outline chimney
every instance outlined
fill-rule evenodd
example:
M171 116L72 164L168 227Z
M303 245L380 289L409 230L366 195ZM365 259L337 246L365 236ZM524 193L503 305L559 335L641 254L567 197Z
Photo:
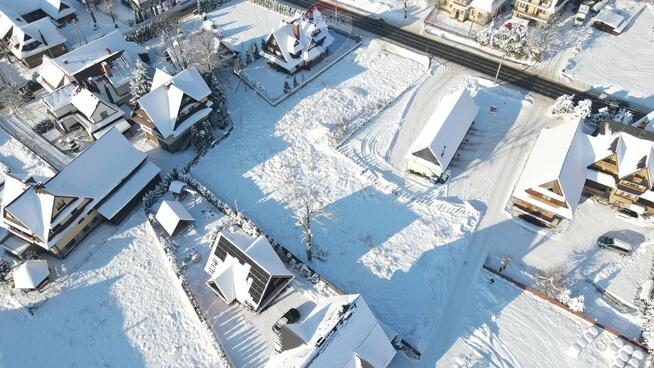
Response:
M64 59L63 62L64 64L68 64L68 60L66 59Z
M172 82L166 82L164 85L165 89L168 90L172 84Z
M106 61L104 61L101 63L101 67L103 72L106 77L110 77L112 76L112 72L111 67Z
M39 29L39 34L41 39L46 46L48 45L48 44L45 38Z

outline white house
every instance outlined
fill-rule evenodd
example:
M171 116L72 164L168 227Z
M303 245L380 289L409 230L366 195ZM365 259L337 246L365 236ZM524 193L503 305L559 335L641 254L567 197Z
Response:
M126 41L120 31L116 30L96 39L65 54L56 58L44 57L43 64L39 69L37 81L49 92L53 91L67 84L75 83L101 96L107 101L117 104L126 103L130 99L129 84L132 77L132 71L138 61L149 62L149 57L145 48L134 42Z
M44 96L41 101L46 107L49 113L56 119L57 123L62 131L69 132L75 127L80 126L86 131L90 138L97 139L114 126L124 133L128 131L132 125L124 118L125 112L117 106L104 100L99 96L86 89L73 84L68 84Z
M469 20L482 25L490 22L507 2L509 0L438 0L437 4L439 8L449 13L450 17L459 21L465 21Z
M330 33L327 25L322 18L321 14L315 7L311 7L302 15L298 15L289 22L283 21L280 25L278 29L272 31L268 37L260 54L265 57L269 64L276 66L290 73L294 73L302 67L307 67L319 60L327 51L329 46L333 43L334 39Z
M135 106L131 119L140 125L147 139L153 143L169 151L174 152L188 147L190 143L191 129L195 125L207 120L212 110L212 102L208 100L211 91L196 68L190 68L172 76L161 70L157 70L153 78L150 92L140 98Z
M172 236L180 224L196 221L180 201L163 200L155 216L156 219L168 234Z
M339 295L321 301L316 305L309 303L297 308L301 318L295 323L286 323L274 329L278 337L276 352L265 365L266 368L284 368L288 367L301 368L361 367L384 368L388 366L396 354L388 334L360 295Z
M536 23L537 24L547 24L557 17L564 8L568 1L569 0L515 0L513 15Z
M464 88L443 97L420 133L406 156L407 170L428 177L441 176L449 165L468 130L473 123L479 109L467 90Z
M2 225L16 236L45 249L59 257L65 256L104 219L116 223L126 216L133 205L137 203L144 192L158 181L160 168L148 160L146 154L136 150L116 129L112 129L91 145L57 174L43 183L14 181L9 184L18 186L9 190L5 189L2 195L10 195L12 198L3 199Z
M254 239L233 226L220 232L213 245L211 253L204 270L210 275L207 285L224 301L229 304L236 301L246 308L259 313L274 300L289 284L293 278L271 246L267 239L263 236Z

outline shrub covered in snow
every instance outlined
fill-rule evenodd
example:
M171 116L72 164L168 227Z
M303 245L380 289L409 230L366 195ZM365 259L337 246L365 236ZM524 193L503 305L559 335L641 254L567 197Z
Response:
M0 282L4 281L11 271L11 265L8 261L4 259L0 259Z
M503 51L509 55L519 59L526 59L533 53L528 41L528 34L529 30L526 26L519 24L514 24L510 27L503 26L496 29L492 23L481 30L476 35L476 39L479 44Z
M574 100L573 102L574 95L560 95L555 101L551 108L551 114L566 114L571 113L574 109Z
M583 312L584 308L584 296L572 297L569 287L569 283L566 277L564 268L561 266L556 266L547 270L541 275L537 276L537 285L546 296L558 301L567 306L572 310L576 312Z
M33 126L32 129L35 133L39 134L43 134L49 131L55 127L54 121L51 119L47 118L40 121Z
M592 108L592 101L588 99L582 100L575 104L574 99L575 95L560 95L555 101L551 108L550 112L555 115L558 114L569 114L573 116L578 117L586 118L590 116Z
M280 3L276 0L248 0L251 2L258 5L274 11L282 14L288 16L293 16L298 10L298 9L289 5Z
M192 127L191 136L191 140L193 144L201 155L210 149L214 138L213 130L210 122L205 121L200 124L198 124Z
M212 112L209 117L210 123L214 128L223 129L223 130L229 125L230 119L227 108L223 91L216 74L214 73L208 73L203 75L204 80L211 91L211 93L208 98L213 104L212 107Z

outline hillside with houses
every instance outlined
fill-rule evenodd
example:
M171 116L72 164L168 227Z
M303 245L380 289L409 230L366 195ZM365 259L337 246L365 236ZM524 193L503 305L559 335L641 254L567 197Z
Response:
M0 367L64 366L277 368L531 367L651 367L654 362L654 87L654 2L630 0L327 0L0 0L0 327Z

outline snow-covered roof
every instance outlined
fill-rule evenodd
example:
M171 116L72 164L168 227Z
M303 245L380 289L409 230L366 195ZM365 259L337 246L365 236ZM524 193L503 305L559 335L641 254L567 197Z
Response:
M463 88L443 97L415 141L408 155L421 158L440 166L443 170L447 168L464 137L477 115L479 108L470 95L467 89Z
M45 95L42 99L42 101L50 111L56 111L71 105L71 101L73 94L76 90L77 86L72 84L68 84Z
M473 0L470 7L478 9L490 13L495 13L499 7L500 7L509 0Z
M136 150L118 130L112 129L91 145L56 175L43 184L30 186L20 195L5 207L5 211L9 212L15 218L30 232L40 239L49 250L65 231L51 237L51 229L58 225L66 215L71 213L77 205L85 201L89 201L85 208L86 214L100 204L107 207L114 199L123 204L122 198L114 198L111 194L121 189L137 171L148 166L144 165L147 157L144 153ZM53 218L53 205L56 197L71 198L75 202Z
M178 125L178 119L182 110L183 96L187 96L198 102L202 101L212 93L198 71L194 67L183 71L173 77L162 70L156 70L152 83L151 91L138 100L139 106L144 110L164 139L173 136L178 136L198 121L207 116L211 110L204 109L185 119L182 123Z
M128 55L130 61L134 61L139 54L147 53L146 49L137 43L126 41L120 31L116 30L92 41L82 46L76 48L61 56L49 60L65 73L70 76L78 73L110 57L122 52ZM48 68L44 73L50 70ZM43 73L42 75L47 78Z
M627 17L623 15L614 9L607 8L599 14L594 18L593 17L593 22L596 23L600 22L614 29L618 30L624 21L626 22Z
M208 285L217 290L217 294L228 303L235 300L257 312L266 307L291 281L293 277L281 261L266 238L262 236L255 238L250 237L238 228L223 229L217 237L212 248L211 255L204 269L210 274Z
M284 351L272 357L266 365L267 368L288 367L305 367L310 363L311 367L325 368L332 367L368 367L382 368L388 366L396 353L386 332L360 295L341 295L322 300L309 311L302 306L298 309L302 318L296 323L283 325L282 328L293 333L304 343L297 347Z
M552 13L556 12L560 7L566 4L568 0L551 0L548 6L537 5L536 3L532 2L529 0L518 0L518 1L523 3L530 7L538 8L539 9L545 12Z
M22 16L37 10L40 9L53 19L58 20L75 12L75 9L65 2L60 0L0 0L0 12L6 14L10 17L25 22Z
M195 220L182 203L178 201L164 200L161 204L156 214L155 218L169 235L173 235L178 225L182 222L191 222Z
M536 205L565 218L572 219L575 210L579 202L585 181L588 150L588 136L581 132L582 118L573 118L557 126L542 130L538 137L526 163L513 195L518 198ZM548 197L564 202L566 206L553 207L537 200L527 193L527 190L536 191ZM544 187L556 183L561 190L562 196Z
M237 230L225 229L219 235L228 239L252 260L271 275L291 275L281 260L268 241L265 236L260 236L254 239Z
M314 8L310 14L301 15L297 16L289 22L282 21L277 29L272 30L268 38L274 38L282 55L271 55L268 50L264 49L264 55L271 61L282 66L288 70L293 70L300 64L311 61L322 54L327 47L333 43L334 39L329 32L328 26L323 20L320 12Z
M20 289L35 289L44 281L49 277L50 273L47 261L45 260L28 260L16 267L17 268L13 271L14 287Z
M9 50L19 59L24 59L30 56L35 55L58 45L64 44L67 40L57 29L50 19L46 18L42 18L34 22L14 28L11 38ZM39 45L31 49L33 44Z
M184 182L174 180L170 183L169 187L169 191L176 194L180 194L186 185Z

